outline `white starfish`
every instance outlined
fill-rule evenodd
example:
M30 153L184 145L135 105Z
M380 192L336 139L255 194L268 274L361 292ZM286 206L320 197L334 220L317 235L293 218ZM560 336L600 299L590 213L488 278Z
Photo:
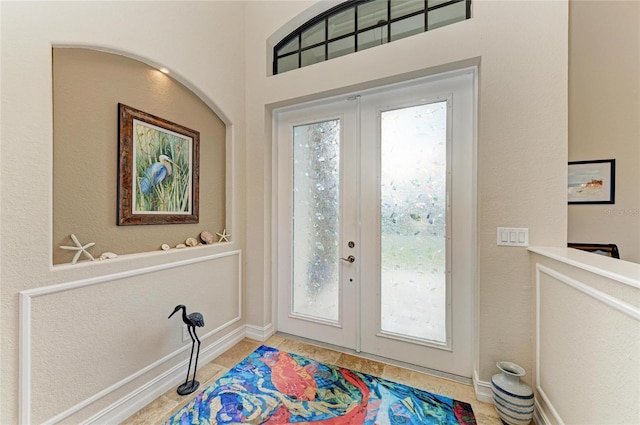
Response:
M69 235L76 246L60 246L61 249L69 250L73 250L77 251L73 258L72 263L75 265L79 258L83 253L93 261L95 260L93 256L86 250L96 244L92 242L85 245L82 245L74 234Z
M216 233L219 237L219 241L217 242L228 242L228 238L232 235L230 235L226 233L226 229L223 229L222 233Z

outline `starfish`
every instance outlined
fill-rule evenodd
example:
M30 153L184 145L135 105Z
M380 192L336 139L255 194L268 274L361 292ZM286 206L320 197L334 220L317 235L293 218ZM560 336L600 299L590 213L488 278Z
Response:
M217 242L228 242L228 238L232 235L230 235L226 233L226 229L223 229L222 233L216 233L219 237L219 241Z
M83 245L79 242L78 238L72 233L70 236L75 246L60 246L61 249L77 251L74 256L72 262L75 265L79 258L83 253L93 261L95 260L93 256L86 250L96 244L93 242Z

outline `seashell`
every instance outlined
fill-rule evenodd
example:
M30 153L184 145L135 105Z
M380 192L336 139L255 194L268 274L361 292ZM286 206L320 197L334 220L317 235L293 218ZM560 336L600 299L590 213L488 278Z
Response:
M214 243L214 238L213 234L207 231L203 231L200 235L200 238L204 244L210 244Z
M182 243L178 244L177 243L176 248L179 249L186 248L186 245Z
M113 259L114 258L118 257L118 255L112 252L105 252L100 255L99 260Z
M198 244L197 240L194 238L190 238L192 237L188 238L187 238L185 243L186 243L187 246L192 247L197 246Z
M162 250L167 251L171 248L170 247L168 244L162 244L161 247Z

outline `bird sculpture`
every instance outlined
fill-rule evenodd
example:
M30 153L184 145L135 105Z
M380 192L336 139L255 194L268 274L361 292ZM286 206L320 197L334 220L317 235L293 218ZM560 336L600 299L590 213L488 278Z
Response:
M172 164L176 164L166 155L159 155L159 161L152 164L146 169L145 174L140 181L140 189L143 194L150 194L155 186L162 182L166 178L172 175Z
M181 395L186 395L195 391L199 386L199 382L195 380L200 346L201 343L196 333L196 327L204 327L204 319L202 313L195 312L187 314L185 305L180 304L175 307L174 311L170 314L168 318L171 318L174 314L180 310L182 310L182 319L185 325L187 325L188 331L192 341L191 353L185 383L181 385L177 388L177 393ZM193 374L193 378L190 382L189 379L190 371L193 357L194 349L197 340L198 348L196 353L195 364Z

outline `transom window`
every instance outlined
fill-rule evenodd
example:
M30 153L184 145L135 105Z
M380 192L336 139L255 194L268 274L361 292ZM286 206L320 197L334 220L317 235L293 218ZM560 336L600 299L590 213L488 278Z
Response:
M277 74L349 54L468 19L471 17L471 0L349 0L313 18L288 35L274 47L273 73Z

